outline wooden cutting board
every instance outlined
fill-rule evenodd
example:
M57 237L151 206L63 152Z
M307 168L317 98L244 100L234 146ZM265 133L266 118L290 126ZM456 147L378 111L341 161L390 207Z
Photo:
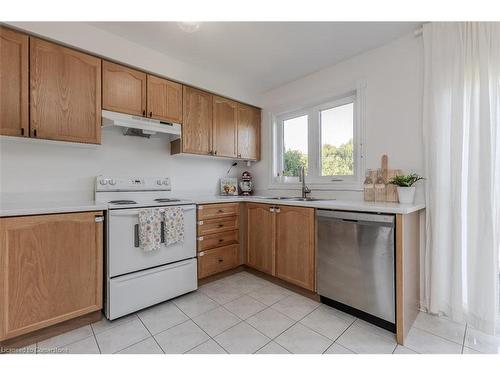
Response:
M397 190L395 185L388 183L394 177L403 173L400 169L388 169L388 155L384 154L381 159L381 165L382 175L386 185L385 202L398 202ZM371 170L370 175L373 181L376 181L377 175L377 170Z

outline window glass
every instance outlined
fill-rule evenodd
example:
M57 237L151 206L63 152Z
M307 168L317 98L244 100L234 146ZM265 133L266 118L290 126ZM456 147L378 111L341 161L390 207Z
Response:
M343 105L320 111L321 141L321 176L341 176L354 175L354 150L353 146L354 130L354 103L350 103Z
M302 116L289 119L283 121L283 176L298 176L300 167L305 166L307 174L308 156L308 118L307 114Z

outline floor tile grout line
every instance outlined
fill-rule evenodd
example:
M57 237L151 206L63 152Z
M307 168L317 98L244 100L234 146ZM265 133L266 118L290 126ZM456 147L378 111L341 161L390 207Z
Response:
M102 354L102 352L99 345L94 329L91 323L90 325L94 338L95 341L99 351L99 354Z
M354 352L354 351L344 346L339 343L337 343L337 340L353 325L356 320L356 317L342 332L333 342L323 353L323 354L332 346L336 343L344 348Z
M97 333L96 334L93 328L95 328L92 326L94 323L98 323L99 322L90 323L90 327L91 326L94 333L96 336L109 330L120 326L129 322L134 319L130 319L132 320L127 320L120 323L104 329L101 331ZM113 321L106 318L108 317L104 316L104 319L109 321L112 322L116 322L120 320L131 316L136 316L137 318L137 313L130 313L130 314L123 316Z
M215 344L221 348L226 354L229 354L220 344L211 337L209 339L199 344L185 352L182 354L190 354L189 352L197 348L211 340L215 342ZM214 353L206 353L209 354L216 354Z
M422 328L412 327L412 329L415 329L421 332L424 332L433 336L441 339L453 344L460 346L461 344L458 343L454 341L450 340L446 338L433 333L426 330L420 329Z
M461 354L464 354L464 350L466 337L468 328L468 324L466 322L465 326L464 335L462 343L462 347Z
M139 315L138 313L137 316L139 320L145 328L156 343L159 347L161 351L165 354L165 352L162 347L158 342L154 336L146 325L142 320ZM149 338L147 338L141 341L140 342L147 340Z
M71 345L89 338L89 337L94 336L93 330L91 324L88 324L90 327L92 334L67 343L49 348L45 351L50 350L56 350L63 347ZM81 328L86 327L84 326L77 328L73 330L71 330L49 338L45 340L40 341L36 343L36 354L39 354L39 349L38 345L40 342L48 340L54 337L57 337L65 334L71 332L73 332ZM51 354L49 353L44 353L47 354Z

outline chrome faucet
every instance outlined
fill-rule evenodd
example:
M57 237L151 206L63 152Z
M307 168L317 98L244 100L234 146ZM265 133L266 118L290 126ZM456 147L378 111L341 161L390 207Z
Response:
M305 184L305 167L303 166L302 165L299 169L299 180L302 184L302 197L303 199L307 198L307 194L311 193L311 189Z

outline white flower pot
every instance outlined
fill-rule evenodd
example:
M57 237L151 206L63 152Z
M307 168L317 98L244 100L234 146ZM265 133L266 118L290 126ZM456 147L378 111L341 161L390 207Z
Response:
M414 186L412 187L403 187L397 186L398 198L398 199L400 203L411 204L414 202L416 188Z

